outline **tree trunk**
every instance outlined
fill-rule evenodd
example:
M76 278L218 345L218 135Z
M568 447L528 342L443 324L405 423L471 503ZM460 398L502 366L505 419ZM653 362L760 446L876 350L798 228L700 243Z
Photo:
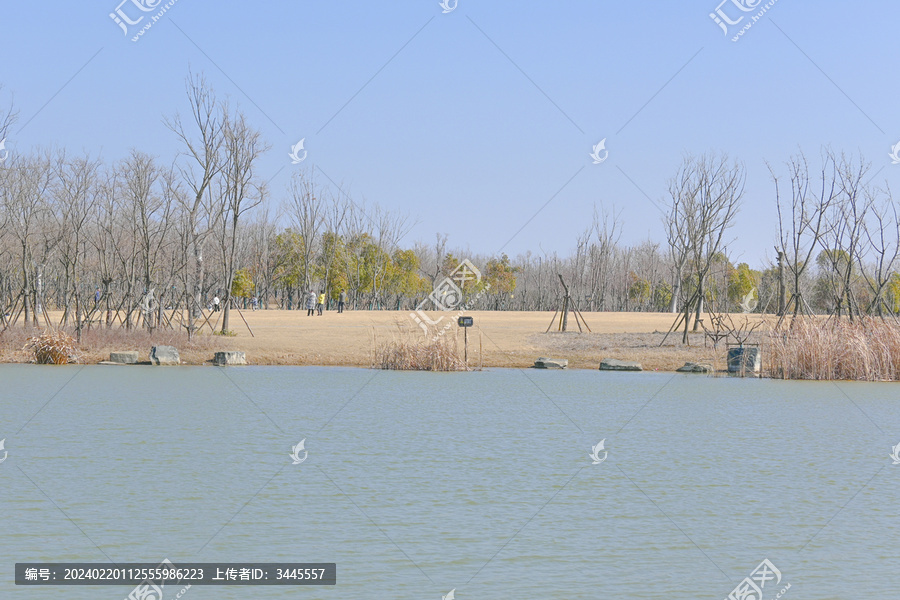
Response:
M24 316L24 322L27 327L30 318L29 303L29 295L28 290L29 284L27 262L27 249L23 245L23 258L22 262L23 282L23 294Z
M77 278L73 277L75 282L73 285L74 289L73 294L75 305L75 318L76 340L79 345L82 341L82 328L81 305L77 288Z
M670 302L669 311L670 313L674 314L678 313L678 295L680 292L680 281L681 277L678 275L674 283L672 293L672 297Z
M35 267L35 289L34 300L33 323L34 327L39 327L39 317L42 312L42 296L43 292L42 285L42 278L41 267Z
M224 304L223 317L222 333L227 334L229 330L228 329L230 317L230 294L226 292L224 296L223 303Z
M697 293L696 307L695 318L693 327L693 331L697 333L702 318L702 314L704 305L703 288L703 282L701 277Z
M689 328L691 309L692 299L687 301L684 306L684 329L683 334L682 343L688 345L689 343Z
M785 314L786 308L786 287L784 269L784 260L785 256L783 252L779 251L778 254L778 267L779 287L778 310L778 315L781 316Z

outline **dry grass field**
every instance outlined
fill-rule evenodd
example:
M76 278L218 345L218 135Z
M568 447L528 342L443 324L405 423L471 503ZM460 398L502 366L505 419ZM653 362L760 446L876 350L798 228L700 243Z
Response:
M184 334L165 329L151 335L141 331L126 332L118 328L85 332L81 350L85 364L107 360L110 350L137 350L146 357L152 344L170 344L178 346L183 361L188 364L203 364L210 361L215 350L241 350L246 352L249 363L259 365L315 365L371 367L375 362L375 347L393 341L424 336L406 311L326 311L323 316L306 316L306 311L242 310L244 322L236 311L232 311L230 327L235 336L212 336L208 326L189 345ZM672 371L688 361L712 363L724 369L724 344L716 352L700 333L691 335L691 346L682 346L680 333L673 333L661 348L660 343L673 322L674 316L667 313L584 313L593 333L579 333L574 318L570 316L568 333L555 332L556 324L546 334L553 312L519 312L473 311L474 325L469 331L469 365L491 367L529 367L540 356L568 359L570 368L597 369L601 360L607 358L640 361L645 370ZM19 327L0 335L0 360L7 362L24 362L30 359L21 349L28 334ZM455 313L444 313L441 327L449 321L453 325L444 335L454 338L462 354L463 333L455 324ZM430 317L437 319L443 313L432 313ZM51 319L59 320L59 315L51 313ZM222 313L214 313L211 322Z

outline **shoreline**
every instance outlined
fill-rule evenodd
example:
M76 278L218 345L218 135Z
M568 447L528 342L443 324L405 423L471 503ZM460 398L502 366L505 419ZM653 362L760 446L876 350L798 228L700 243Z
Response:
M306 316L306 311L260 310L233 311L231 320L234 336L212 335L209 325L189 344L185 334L174 329L161 329L151 334L137 329L127 331L117 325L109 329L101 324L83 332L82 359L78 364L98 364L109 359L110 352L137 351L141 362L149 361L150 348L155 345L172 345L178 348L182 363L187 366L210 365L215 351L244 351L250 366L311 366L372 368L375 364L375 348L393 341L424 339L423 333L409 316L410 311L326 311L323 316ZM567 359L570 370L598 370L601 360L610 358L641 363L644 372L673 372L687 362L708 363L719 369L725 368L725 346L714 349L702 332L690 335L691 346L682 346L680 333L672 332L663 346L659 346L677 316L669 313L583 313L591 332L579 333L572 317L567 332L552 331L559 325L552 312L468 311L475 324L468 331L469 367L529 369L539 357ZM22 350L28 336L39 330L17 326L0 335L0 363L28 363L31 357ZM453 339L462 357L464 351L464 334L454 321L445 334ZM440 322L440 328L449 320L448 313L430 313L429 317ZM62 314L50 312L51 323L57 324ZM749 315L754 320L766 319L766 315ZM550 333L545 332L553 319Z

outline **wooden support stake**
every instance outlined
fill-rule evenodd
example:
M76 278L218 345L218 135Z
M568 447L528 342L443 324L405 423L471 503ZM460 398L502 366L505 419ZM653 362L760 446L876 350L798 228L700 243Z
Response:
M557 315L559 311L558 307L555 311L550 323L545 333L548 333L550 329L552 327L556 320L556 315Z
M254 333L253 332L248 323L244 317L240 309L236 308L235 309L241 317L251 334L251 337L255 337Z

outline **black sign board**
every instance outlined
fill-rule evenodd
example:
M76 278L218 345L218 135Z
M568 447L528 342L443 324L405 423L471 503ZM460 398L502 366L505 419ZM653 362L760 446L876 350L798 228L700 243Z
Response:
M473 326L473 317L469 316L460 316L458 319L458 326L465 328Z

